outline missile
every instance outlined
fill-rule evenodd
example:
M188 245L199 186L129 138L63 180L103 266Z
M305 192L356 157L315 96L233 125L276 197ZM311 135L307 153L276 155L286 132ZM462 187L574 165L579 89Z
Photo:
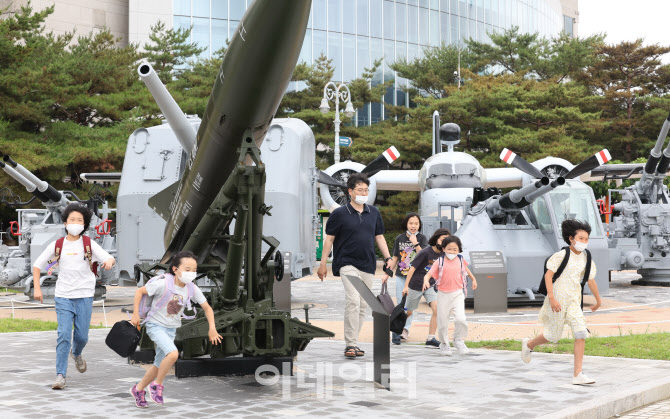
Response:
M256 0L251 4L234 32L216 79L182 178L150 199L148 204L167 221L164 236L166 251L163 260L167 260L173 252L182 248L232 172L239 157L238 150L242 143L253 141L260 146L285 92L300 54L311 8L311 0Z

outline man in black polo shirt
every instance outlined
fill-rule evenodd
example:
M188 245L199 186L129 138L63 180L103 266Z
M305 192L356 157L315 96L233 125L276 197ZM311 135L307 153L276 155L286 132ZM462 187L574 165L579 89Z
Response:
M385 259L387 266L391 259L385 238L382 218L376 207L367 204L370 182L366 175L356 172L348 178L347 185L351 200L347 205L335 209L328 218L321 262L317 273L323 282L327 272L326 263L332 246L334 246L334 254L332 269L335 276L345 275L358 277L371 289L376 268L375 242ZM352 358L363 356L364 352L357 347L357 339L365 319L367 304L349 280L343 277L342 280L345 292L345 314L344 318L345 356Z

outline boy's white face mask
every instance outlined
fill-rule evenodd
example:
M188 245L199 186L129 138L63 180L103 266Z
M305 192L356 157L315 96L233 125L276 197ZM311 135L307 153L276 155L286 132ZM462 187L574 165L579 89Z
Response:
M81 234L82 233L84 229L84 225L80 224L66 224L66 229L69 234L73 236L77 236Z
M445 256L450 260L452 260L456 258L457 256L457 254L445 253Z
M575 241L574 246L575 249L580 252L586 250L588 243L584 243L579 241Z

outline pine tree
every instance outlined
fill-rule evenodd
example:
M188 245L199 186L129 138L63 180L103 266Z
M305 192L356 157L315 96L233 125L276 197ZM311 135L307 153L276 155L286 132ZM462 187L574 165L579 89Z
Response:
M653 107L652 97L663 97L670 89L670 66L661 64L660 57L670 51L670 46L661 46L657 44L643 46L643 38L630 42L622 42L616 45L601 44L595 51L597 60L584 71L578 78L581 83L588 88L591 96L591 109L602 112L602 133L597 140L608 147L613 156L621 157L626 161L648 155L650 147L650 139L654 138L660 126L657 121L650 126L645 123L644 113Z
M201 48L195 43L189 43L188 40L192 32L192 28L166 29L164 21L160 21L151 26L151 33L149 37L152 43L145 43L144 48L147 51L145 56L152 65L163 83L169 83L172 79L172 73L175 67L183 65L190 59L202 53L206 48Z

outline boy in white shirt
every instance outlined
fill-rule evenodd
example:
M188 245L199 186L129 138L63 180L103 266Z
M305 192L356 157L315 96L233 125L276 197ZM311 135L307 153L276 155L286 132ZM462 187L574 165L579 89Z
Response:
M112 269L116 260L96 243L87 238L86 242L82 237L82 233L88 230L92 215L88 208L78 203L73 203L68 205L62 214L67 232L57 256L57 245L61 240L53 241L37 259L33 265L34 299L43 303L40 281L41 270L45 268L50 269L58 263L59 269L55 292L55 303L58 325L57 334L56 362L57 378L51 388L60 390L65 387L68 358L68 352L73 357L77 370L82 373L86 371L86 363L81 354L88 340L88 334L92 312L92 306L96 279L92 269L93 262L102 262L101 266L106 270ZM85 243L91 244L88 250ZM74 337L72 332L74 324Z

